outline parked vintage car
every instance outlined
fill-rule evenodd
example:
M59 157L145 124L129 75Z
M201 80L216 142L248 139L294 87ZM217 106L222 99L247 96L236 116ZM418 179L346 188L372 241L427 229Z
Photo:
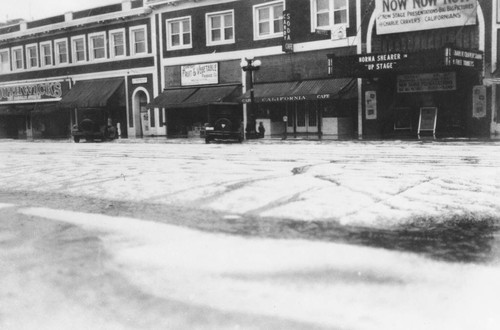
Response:
M99 111L87 111L82 113L82 120L77 124L73 126L71 132L74 142L78 143L82 139L88 141L101 140L99 141L114 140L117 136L117 132L116 127L113 126L111 118L109 118L105 112L97 110Z
M236 109L232 108L222 108L218 107L209 110L208 122L205 126L205 141L207 144L216 140L233 140L241 143L244 137L243 128L243 124L240 112Z

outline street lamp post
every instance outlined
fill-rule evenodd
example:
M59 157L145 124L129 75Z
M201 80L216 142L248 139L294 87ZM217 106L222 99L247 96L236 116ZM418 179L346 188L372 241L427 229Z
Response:
M253 83L254 77L253 72L259 70L261 65L261 60L255 60L253 56L250 57L247 57L241 61L240 66L244 72L249 72L250 74L249 84L250 90L250 107L248 112L247 121L246 133L255 132L254 103L254 92Z

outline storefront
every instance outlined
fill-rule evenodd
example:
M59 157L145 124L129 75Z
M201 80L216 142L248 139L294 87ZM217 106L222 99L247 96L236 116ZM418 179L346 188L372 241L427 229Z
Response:
M65 138L69 137L70 131L70 126L69 113L61 110L58 106L59 101L69 91L69 82L62 80L46 80L46 81L4 85L0 86L0 138L29 139L52 138Z
M85 80L77 81L71 89L61 100L59 106L62 109L71 117L71 125L77 125L83 118L88 118L100 124L108 123L116 128L119 136L127 138L127 117L124 78L109 78L107 79Z
M363 124L365 137L386 138L414 138L427 134L438 137L446 137L479 136L487 134L489 130L487 114L486 89L482 84L481 77L484 62L483 53L476 50L467 50L449 47L412 52L375 53L343 57L329 56L329 73L333 76L344 76L364 78L363 89ZM430 122L429 115L434 117Z
M242 94L241 79L241 70L238 65L238 61L224 61L170 66L165 66L165 90L146 106L149 110L158 109L165 114L167 132L167 138L178 138L203 137L205 124L209 122L210 113L218 110L233 113L243 119L243 112L241 104L236 100Z
M356 79L324 79L268 83L260 83L255 85L253 99L250 91L246 92L240 100L253 108L253 115L257 124L263 123L267 136L291 136L295 137L335 139L340 138L352 138L356 128L356 122L357 86Z

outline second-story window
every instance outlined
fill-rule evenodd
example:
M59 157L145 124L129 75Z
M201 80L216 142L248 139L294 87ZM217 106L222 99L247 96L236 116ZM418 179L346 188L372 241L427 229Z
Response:
M234 11L226 11L228 12L211 13L206 15L207 45L214 45L230 43L234 43L235 38L234 35Z
M72 49L73 63L82 62L86 61L86 55L85 38L82 36L78 36L80 37L76 37L72 38Z
M114 58L118 57L125 56L125 30L123 29L119 29L121 30L116 30L110 31L110 47L111 57Z
M47 42L45 43L40 43L41 61L41 66L50 66L53 64L52 61L52 46L51 42Z
M103 33L95 33L97 34L93 34L89 35L89 46L90 50L89 52L90 56L90 60L96 60L105 59L106 57L106 45L105 34Z
M256 39L262 39L273 38L282 36L283 30L283 15L284 5L283 1L275 1L277 2L267 3L263 5L254 6L254 34Z
M6 48L6 50L1 50L0 53L0 73L6 73L11 71L10 68L10 59L9 52Z
M139 27L134 27L130 29L131 47L131 55L135 55L146 54L147 52L147 47L146 28L145 26L141 26Z
M192 47L191 28L191 17L183 17L183 18L168 20L167 23L167 45L170 50L180 49Z
M12 53L13 69L16 70L21 70L24 68L23 61L23 51L22 47L17 47L12 49Z
M347 0L311 0L311 20L312 24L311 28L313 32L316 29L331 29L333 26L341 24L348 24L348 4Z
M38 48L36 44L31 44L33 45L27 45L26 48L27 58L27 62L28 68L34 68L38 67Z
M65 39L60 39L55 41L55 64L58 65L63 64L67 64L68 62L68 51L67 40Z

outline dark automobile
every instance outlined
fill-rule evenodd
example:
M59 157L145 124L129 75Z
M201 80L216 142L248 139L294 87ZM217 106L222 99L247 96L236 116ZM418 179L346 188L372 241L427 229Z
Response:
M104 111L100 110L96 111L87 111L82 113L82 120L77 124L73 126L71 132L73 139L77 144L81 139L85 139L87 141L91 141L98 140L102 141L115 139L117 136L117 131L115 127L111 125L111 120Z
M233 140L241 143L243 140L243 124L240 112L241 110L230 108L215 108L209 110L209 122L205 126L205 142L208 143L215 140Z

